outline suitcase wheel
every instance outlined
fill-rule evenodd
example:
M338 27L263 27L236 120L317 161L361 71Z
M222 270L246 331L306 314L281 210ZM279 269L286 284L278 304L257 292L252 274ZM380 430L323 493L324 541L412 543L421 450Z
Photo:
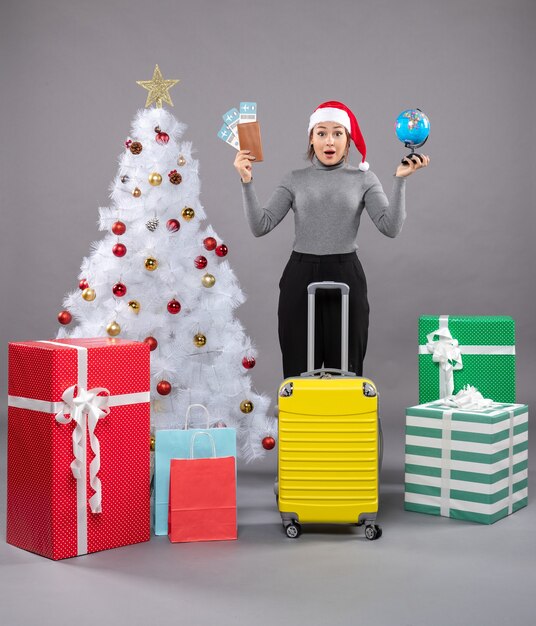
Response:
M285 528L286 536L292 539L299 537L301 533L301 525L296 521L289 523Z
M382 535L382 530L380 526L373 524L369 525L367 525L365 529L365 537L369 540L374 540L379 539Z

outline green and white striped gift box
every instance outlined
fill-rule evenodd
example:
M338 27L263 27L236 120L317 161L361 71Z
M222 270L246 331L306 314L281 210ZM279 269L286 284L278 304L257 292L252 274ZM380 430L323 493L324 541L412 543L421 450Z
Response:
M436 401L408 408L406 413L405 478L405 510L437 515L487 524L491 524L527 505L528 459L528 405L493 403L492 408L481 410L464 410L450 407L440 401Z

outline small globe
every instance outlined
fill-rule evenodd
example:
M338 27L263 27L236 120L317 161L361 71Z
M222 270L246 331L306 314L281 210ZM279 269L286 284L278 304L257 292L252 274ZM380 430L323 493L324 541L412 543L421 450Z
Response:
M397 118L395 124L395 131L398 138L406 147L415 148L419 147L424 144L428 137L430 132L430 123L428 118L423 112L418 109L410 109L402 112Z

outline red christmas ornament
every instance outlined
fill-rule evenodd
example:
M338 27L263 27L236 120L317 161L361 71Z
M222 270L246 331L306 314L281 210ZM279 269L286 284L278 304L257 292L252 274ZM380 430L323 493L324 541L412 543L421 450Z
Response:
M82 290L89 288L89 284L87 280L84 278L79 281L79 289Z
M112 233L119 236L124 234L126 231L126 225L122 222L120 221L116 221L112 226L111 231L112 229Z
M208 237L203 240L203 244L206 250L211 251L215 249L217 245L217 242L215 238L211 237Z
M228 252L228 248L226 245L222 244L218 246L217 246L215 250L216 255L220 257L224 257L226 256Z
M150 351L154 351L158 346L158 342L157 341L154 337L151 336L147 336L143 341L149 345L150 349Z
M123 297L127 292L127 288L123 283L119 282L115 284L114 284L112 288L113 294L118 297Z
M274 438L272 437L268 436L264 438L263 437L262 444L264 449L268 450L272 450L275 446L276 443Z
M181 311L181 306L179 302L176 299L170 300L167 305L167 309L170 314L177 314Z
M125 245L121 243L118 243L113 246L112 251L114 255L118 257L122 257L126 255L127 251L127 249Z
M59 312L58 316L58 320L60 324L64 325L68 325L72 320L72 316L70 312L66 310L64 310Z
M132 141L131 139L127 139L129 140L126 140L124 144L127 150L128 148L129 150L131 143L132 145Z
M177 232L180 228L180 223L178 219L169 219L166 224L166 228L171 232Z
M207 265L208 262L205 256L199 255L194 260L194 264L197 269L204 269Z
M249 357L245 356L242 360L242 364L245 369L251 369L256 366L256 361L254 357Z
M164 145L168 143L170 138L168 134L164 132L160 131L158 131L156 137L156 142L161 145Z
M161 380L157 385L156 387L157 391L160 395L168 395L171 391L172 387L170 383L169 382L165 380Z

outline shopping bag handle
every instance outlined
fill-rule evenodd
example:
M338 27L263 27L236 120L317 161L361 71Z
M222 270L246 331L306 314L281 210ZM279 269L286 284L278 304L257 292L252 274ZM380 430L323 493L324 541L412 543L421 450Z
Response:
M187 430L188 428L188 421L191 408L196 407L198 407L203 408L207 415L207 424L206 428L210 428L210 415L207 408L204 405L200 404L192 404L188 406L186 413L185 424L185 428L183 429Z
M197 431L192 437L190 447L190 459L194 459L194 450L195 442L198 436L202 436L205 435L209 437L211 444L212 452L212 456L216 458L215 442L213 436L209 433L205 431Z

